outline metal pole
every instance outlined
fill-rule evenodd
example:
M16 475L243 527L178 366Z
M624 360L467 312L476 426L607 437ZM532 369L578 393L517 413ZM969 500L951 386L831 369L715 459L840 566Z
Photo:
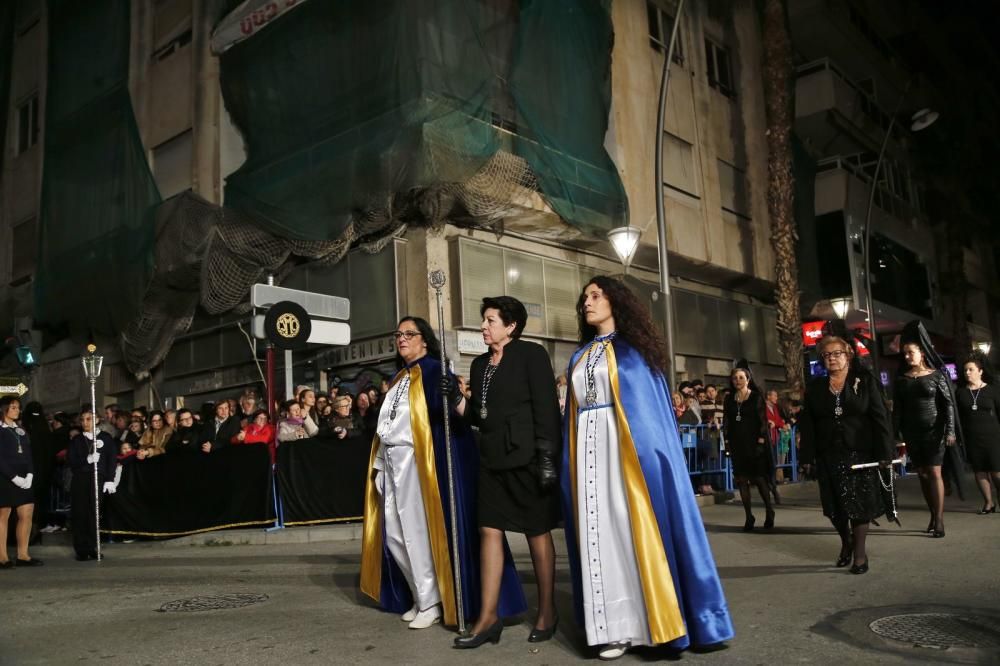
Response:
M98 460L96 456L93 465L94 498L95 508L95 517L96 551L97 561L101 561L102 557L100 535L100 495L98 465ZM90 378L91 392L92 424L92 453L98 454L97 444L99 440L97 430L96 381L96 377ZM105 456L111 452L105 452Z
M665 213L663 199L663 141L665 108L669 81L669 72L683 10L684 0L678 0L677 9L672 28L671 35L662 70L657 113L655 164L655 183L659 272L659 289L663 298L666 343L669 366L666 379L669 387L675 386L676 371L673 338L673 316L669 280L669 265Z
M882 142L875 167L864 222L864 235L863 256L865 280L865 296L869 325L869 333L872 339L871 357L874 375L879 387L883 390L879 365L878 349L879 345L876 327L876 315L872 291L870 245L872 216L874 200L878 184L878 179L883 162L888 143L904 100L913 82L911 77L899 98Z
M465 634L465 626L462 588L460 551L458 541L457 510L453 461L451 447L450 424L450 412L451 406L447 395L443 395L443 422L444 426L449 496L454 584L456 597L456 604L459 634ZM436 295L441 351L441 374L442 378L447 376L448 371L446 363L447 359L444 325L444 314L442 302L442 289L446 281L445 273L439 269L430 272L428 280L430 285L435 289Z

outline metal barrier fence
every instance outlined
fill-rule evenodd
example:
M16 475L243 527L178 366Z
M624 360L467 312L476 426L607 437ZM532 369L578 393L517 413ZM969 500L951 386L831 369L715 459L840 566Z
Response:
M734 487L731 461L726 452L725 439L721 429L710 425L679 425L680 435L689 475L697 485L711 485L714 490L734 491ZM797 482L799 478L797 442L797 428L793 427L784 433L778 431L779 436L770 438L770 451L774 469L782 471L791 482Z
M732 491L734 487L730 457L726 456L724 437L720 429L707 425L680 425L680 436L689 474L700 485L711 485L714 490Z

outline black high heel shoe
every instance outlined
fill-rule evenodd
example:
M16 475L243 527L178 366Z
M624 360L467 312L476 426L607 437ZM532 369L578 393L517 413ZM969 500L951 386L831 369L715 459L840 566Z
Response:
M929 534L933 532L935 526L935 522L933 518L932 517L925 531L925 532Z
M867 573L869 569L869 560L870 559L866 558L865 562L859 565L857 564L853 565L850 569L851 574L859 575Z
M460 636L455 638L453 644L453 648L458 649L472 649L477 648L487 642L492 642L494 645L499 643L503 628L503 622L499 618L495 623L485 630L477 634L472 634L468 636Z
M746 518L745 526L744 524L743 531L746 532L752 532L754 528L755 522L755 517L751 515Z
M853 544L849 544L846 546L842 546L839 556L835 563L836 568L842 568L851 564L853 557Z
M550 628L544 629L533 628L530 633L527 641L532 643L548 641L553 637L556 631L559 619L556 615Z
M764 525L763 524L764 529L773 529L774 525L775 512L772 510L766 513Z
M991 506L988 510L985 506L976 512L977 515L987 515L992 513L996 513L996 505Z

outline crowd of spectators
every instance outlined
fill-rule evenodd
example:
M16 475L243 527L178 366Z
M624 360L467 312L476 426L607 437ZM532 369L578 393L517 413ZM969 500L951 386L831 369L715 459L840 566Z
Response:
M298 387L293 398L277 406L273 422L256 389L248 388L235 398L203 403L198 410L183 407L178 409L150 410L143 406L127 409L116 404L106 405L97 427L115 441L119 463L139 461L185 451L208 454L229 446L246 445L265 445L270 448L271 460L275 462L277 446L308 438L332 441L344 440L369 444L374 433L379 410L388 385L383 381L380 387L364 386L353 395L338 386L323 394L306 385ZM34 433L36 466L44 466L51 470L52 488L40 490L36 495L36 524L42 533L63 530L69 475L65 472L68 443L81 432L80 415L56 412L47 416L48 432Z

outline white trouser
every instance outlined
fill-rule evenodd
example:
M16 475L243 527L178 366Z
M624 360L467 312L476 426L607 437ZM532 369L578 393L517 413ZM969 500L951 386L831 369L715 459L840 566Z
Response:
M426 517L413 448L408 446L386 446L384 450L384 509L386 544L390 552L406 579L419 610L425 610L441 602L430 544Z

